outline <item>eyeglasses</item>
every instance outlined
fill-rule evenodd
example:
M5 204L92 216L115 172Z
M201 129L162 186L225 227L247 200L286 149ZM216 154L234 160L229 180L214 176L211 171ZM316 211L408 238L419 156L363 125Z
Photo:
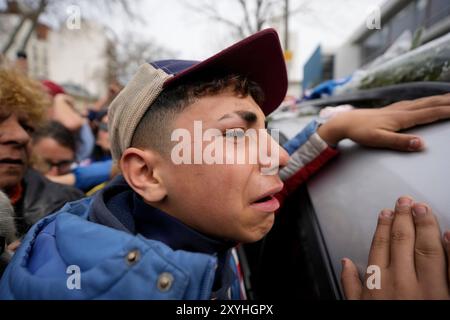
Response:
M103 122L100 122L98 125L98 129L103 131L108 132L108 124Z
M56 167L59 175L65 174L70 172L75 161L71 160L62 160L58 162L54 162L48 159L42 159L43 161L42 165L43 164L47 168L43 169L47 172L49 171L54 167Z

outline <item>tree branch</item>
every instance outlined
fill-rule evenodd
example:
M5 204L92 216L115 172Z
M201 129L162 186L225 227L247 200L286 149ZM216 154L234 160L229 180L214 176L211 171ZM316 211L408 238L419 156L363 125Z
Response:
M20 21L19 22L16 26L12 33L11 33L7 42L3 48L2 50L2 54L5 55L7 55L6 54L12 46L19 32L23 26L27 18L26 15L21 15Z
M25 37L20 48L20 50L24 51L30 39L33 32L36 28L38 22L39 16L43 13L46 8L48 3L47 0L40 0L38 9L33 13L32 18L32 24Z
M191 10L195 12L199 13L205 16L209 19L223 24L229 27L234 30L234 31L240 38L244 38L246 34L243 27L239 24L235 22L220 15L216 7L206 2L202 2L202 4L198 6L193 5L190 3L184 2L185 6Z
M253 28L250 20L248 8L246 2L246 0L238 0L238 1L242 8L244 15L244 22L247 28L247 31L250 33L254 33L253 30Z

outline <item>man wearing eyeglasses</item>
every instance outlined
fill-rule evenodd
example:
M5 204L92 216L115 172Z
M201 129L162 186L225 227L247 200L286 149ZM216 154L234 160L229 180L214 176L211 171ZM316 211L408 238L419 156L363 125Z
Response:
M70 173L73 168L75 162L76 148L76 141L74 136L71 131L66 128L60 123L55 121L51 121L46 125L40 128L33 134L32 141L32 147L33 167L43 174L49 176L58 176Z

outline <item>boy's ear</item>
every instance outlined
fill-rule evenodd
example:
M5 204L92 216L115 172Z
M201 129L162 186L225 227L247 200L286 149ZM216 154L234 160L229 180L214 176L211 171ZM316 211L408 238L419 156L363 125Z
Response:
M127 148L123 153L120 162L123 176L132 189L141 196L148 202L158 202L164 199L167 194L167 191L161 178L161 160L161 156L157 153L151 150L143 150L136 148Z

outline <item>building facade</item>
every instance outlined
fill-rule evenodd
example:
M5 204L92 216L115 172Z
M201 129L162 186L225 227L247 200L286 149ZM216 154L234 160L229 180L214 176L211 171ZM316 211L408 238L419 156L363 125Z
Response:
M58 28L52 28L39 22L31 34L26 46L23 50L23 43L32 25L31 21L27 20L22 26L18 32L14 42L4 56L4 59L12 63L16 60L18 51L24 51L27 57L28 74L37 79L49 79L59 84L79 87L93 99L105 94L107 89L108 59L107 52L109 41L104 28L94 22L82 20L78 29L68 28L64 23ZM0 13L1 24L0 48L4 48L9 39L9 35L20 22L19 15Z
M334 68L334 76L337 78L344 77L349 75L359 68L370 63L387 50L405 31L409 31L414 36L420 29L421 33L421 42L426 43L450 32L450 1L446 0L389 0L381 7L379 12L373 11L374 15L368 18L373 19L379 18L379 28L373 28L370 21L366 21L348 41L338 49L335 55Z

